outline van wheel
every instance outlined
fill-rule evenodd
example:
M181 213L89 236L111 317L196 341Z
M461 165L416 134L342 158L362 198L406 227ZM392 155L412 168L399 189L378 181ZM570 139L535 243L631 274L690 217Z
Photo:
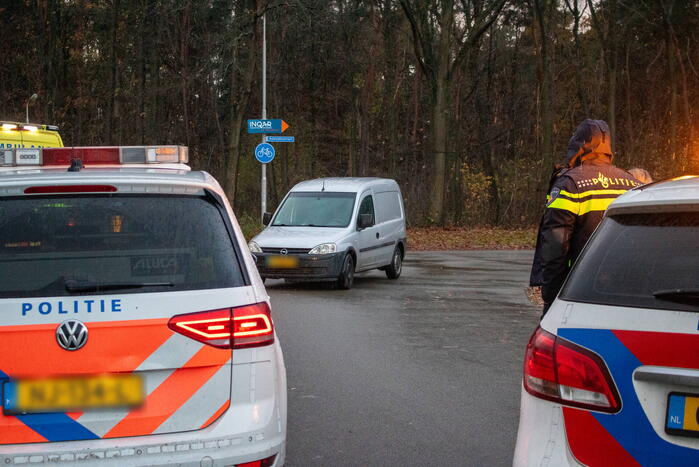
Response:
M387 266L385 270L386 274L389 279L397 279L400 277L402 270L402 253L400 248L396 246L392 259L391 264Z
M347 254L344 259L340 274L336 284L338 288L344 290L348 290L352 288L355 270L353 258L351 254Z

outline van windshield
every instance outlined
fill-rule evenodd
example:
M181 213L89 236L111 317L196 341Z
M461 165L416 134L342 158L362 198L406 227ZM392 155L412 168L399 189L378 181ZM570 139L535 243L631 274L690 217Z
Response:
M350 224L353 211L356 193L340 192L292 192L282 204L272 224L274 226L298 226L321 227L346 227Z
M218 208L206 197L165 195L83 195L70 197L4 198L0 203L0 298L9 298L90 294L158 292L236 287L246 285L232 240Z

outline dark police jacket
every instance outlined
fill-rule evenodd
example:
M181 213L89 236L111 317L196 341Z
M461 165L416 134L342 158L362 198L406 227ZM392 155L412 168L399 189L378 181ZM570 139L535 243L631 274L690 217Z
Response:
M542 297L545 304L550 305L557 295L570 269L586 243L602 219L605 211L611 202L626 191L641 184L635 178L625 171L614 166L605 161L591 160L571 169L562 169L553 180L547 205L540 224L534 261L529 285L542 287Z

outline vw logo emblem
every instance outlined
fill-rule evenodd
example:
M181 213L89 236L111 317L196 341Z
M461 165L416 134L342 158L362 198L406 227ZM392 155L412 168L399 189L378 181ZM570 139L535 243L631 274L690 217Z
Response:
M280 250L280 254L282 255L286 255L288 254L288 250L283 248L283 249Z
M88 329L82 322L75 320L68 320L59 325L56 330L56 338L59 345L64 349L70 351L74 351L83 347L86 343L88 339Z

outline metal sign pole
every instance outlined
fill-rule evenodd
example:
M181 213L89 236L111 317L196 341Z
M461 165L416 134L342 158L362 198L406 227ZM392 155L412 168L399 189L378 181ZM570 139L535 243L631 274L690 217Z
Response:
M262 119L267 119L266 106L266 68L267 64L266 49L266 15L262 14L262 31L263 35L262 46ZM267 189L266 164L262 162L261 167L261 218L267 210ZM262 137L262 143L266 142L264 134Z

